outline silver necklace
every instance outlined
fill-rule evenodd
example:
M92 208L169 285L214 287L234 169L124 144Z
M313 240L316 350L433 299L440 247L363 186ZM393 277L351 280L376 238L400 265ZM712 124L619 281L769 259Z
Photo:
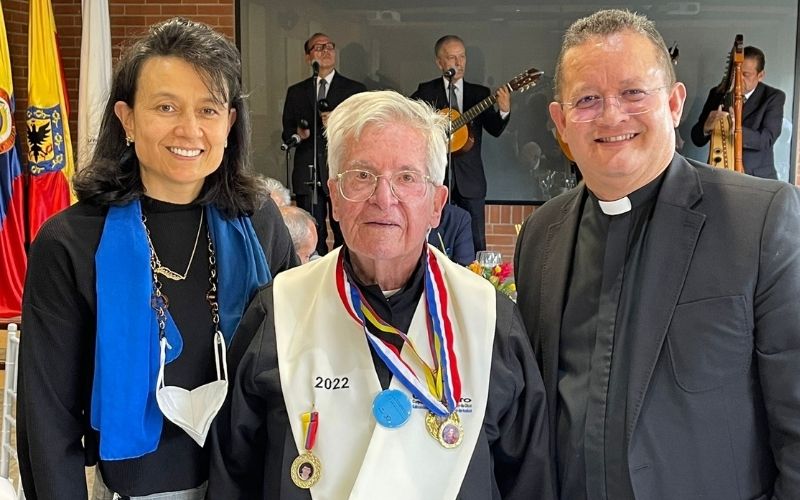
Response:
M166 313L169 307L169 300L162 290L162 284L158 278L158 268L160 267L154 252L151 252L150 265L152 273L153 289L151 300L151 307L155 310L159 331L159 339L166 337ZM206 299L211 313L211 317L215 332L221 332L220 327L219 305L217 298L218 295L216 257L215 248L209 233L207 229L208 252L209 264L209 288L206 293Z
M161 264L161 262L157 254L151 239L149 230L146 224L146 216L142 213L142 221L146 231L148 244L155 266L154 273L163 275L166 278L175 281L180 281L185 280L188 275L190 269L195 255L204 218L204 211L201 207L201 215L193 248L189 261L183 274L180 274Z

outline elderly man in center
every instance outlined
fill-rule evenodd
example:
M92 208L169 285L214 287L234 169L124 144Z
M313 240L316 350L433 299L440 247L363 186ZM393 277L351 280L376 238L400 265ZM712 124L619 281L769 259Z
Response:
M292 273L284 273L259 293L245 315L229 358L238 367L235 385L214 430L210 498L241 499L548 499L552 496L544 388L515 304L498 294L489 283L456 264L426 242L427 229L437 225L448 191L442 184L446 159L443 121L431 107L388 91L357 94L340 105L330 116L327 127L333 216L340 222L346 245ZM312 475L302 474L311 465Z

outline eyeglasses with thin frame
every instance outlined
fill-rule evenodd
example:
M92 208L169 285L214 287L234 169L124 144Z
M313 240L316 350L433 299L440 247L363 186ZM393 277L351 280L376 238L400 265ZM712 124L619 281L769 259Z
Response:
M316 52L322 52L326 50L329 51L334 51L336 46L334 42L329 42L327 43L322 44L324 43L315 44L311 47L311 51Z
M375 193L379 177L387 178L392 193L397 200L402 202L422 197L427 194L428 184L432 182L430 177L419 172L407 170L388 174L377 175L367 170L353 169L336 174L339 193L347 200L353 202L362 202L367 200Z
M590 94L576 97L570 101L561 103L570 109L569 120L575 123L591 122L602 115L606 102L610 99L614 99L620 112L629 115L636 115L645 113L651 110L654 104L653 96L663 89L671 88L669 86L662 86L651 89L627 89L618 95L604 96Z

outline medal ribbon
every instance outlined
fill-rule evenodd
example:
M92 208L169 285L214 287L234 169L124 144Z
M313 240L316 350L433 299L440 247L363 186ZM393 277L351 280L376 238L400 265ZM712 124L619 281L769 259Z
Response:
M353 285L344 270L342 251L339 256L336 269L336 280L337 290L345 308L354 320L363 327L368 340L378 355L394 375L399 378L403 385L431 411L440 416L446 416L454 412L460 398L461 386L453 345L453 333L452 324L447 314L447 292L441 272L435 257L426 250L425 261L425 291L428 333L434 365L433 369L422 359L412 341L402 332L382 320L366 302L357 286ZM426 388L411 366L402 358L399 350L393 345L380 339L369 331L366 325L367 321L383 332L399 335L409 346L409 351L423 370L427 384Z
M301 415L301 419L305 436L305 442L304 446L305 450L310 451L312 450L315 444L319 420L317 411L313 411L311 412L306 412Z

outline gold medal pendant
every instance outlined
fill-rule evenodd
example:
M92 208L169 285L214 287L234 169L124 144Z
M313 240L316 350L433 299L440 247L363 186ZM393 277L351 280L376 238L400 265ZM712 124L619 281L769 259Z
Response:
M304 489L308 489L315 485L319 480L321 475L321 464L318 458L309 451L305 451L294 460L290 468L291 478L294 484L300 488Z
M430 436L437 440L438 438L439 429L444 418L436 415L432 412L428 411L426 415L425 420L426 429Z
M446 417L440 417L429 411L426 416L425 420L426 428L429 434L435 439L445 448L450 449L459 446L463 438L463 428L461 424L459 415L455 411Z

